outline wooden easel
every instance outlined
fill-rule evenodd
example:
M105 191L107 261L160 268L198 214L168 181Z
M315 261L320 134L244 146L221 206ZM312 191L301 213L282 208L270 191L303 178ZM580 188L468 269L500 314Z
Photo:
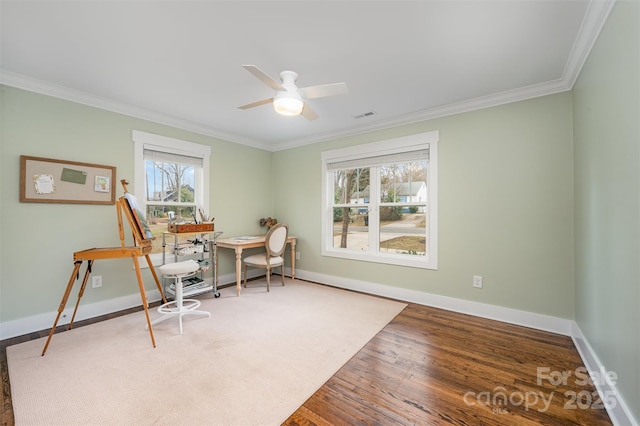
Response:
M79 271L83 262L87 260L87 267L78 296L74 311L68 329L71 329L77 312L78 307L90 275L92 266L95 260L125 258L131 258L134 265L142 302L153 347L156 347L155 341L148 310L148 304L138 259L139 256L144 256L165 304L167 301L149 255L151 251L153 238L147 238L143 227L135 212L126 197L122 196L117 200L116 204L119 232L121 247L99 248L93 248L73 253L74 268L58 309L57 315L50 332L42 353L43 357L54 333L60 317L65 307L75 281L79 278ZM125 238L122 217L123 210L131 228L135 246L125 246ZM123 179L121 181L126 195L128 181Z

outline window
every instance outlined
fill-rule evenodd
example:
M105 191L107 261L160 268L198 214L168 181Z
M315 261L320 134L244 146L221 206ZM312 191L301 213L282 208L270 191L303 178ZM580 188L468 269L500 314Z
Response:
M209 198L208 194L210 146L203 145L134 130L133 136L135 155L135 194L141 204L141 208L145 211L148 223L155 238L152 253L162 253L162 232L166 231L169 218L172 214L178 220L192 221L201 208L208 214Z
M440 134L436 131L368 144L322 152L323 180L323 226L322 255L432 269L437 269L437 146Z

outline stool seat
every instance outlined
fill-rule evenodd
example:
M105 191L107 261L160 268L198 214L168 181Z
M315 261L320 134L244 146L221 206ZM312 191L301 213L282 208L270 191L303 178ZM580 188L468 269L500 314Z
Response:
M164 276L175 279L175 300L158 306L158 312L163 315L159 318L153 321L152 325L178 315L180 334L183 334L182 318L184 315L191 314L203 315L208 317L212 316L209 312L196 310L201 304L200 300L190 299L183 299L183 289L182 278L193 275L201 268L197 261L191 260L162 265L159 269Z
M199 264L194 260L190 259L190 260L179 262L167 264L160 266L159 269L162 274L169 276L174 276L186 274L190 274L196 272L199 268Z

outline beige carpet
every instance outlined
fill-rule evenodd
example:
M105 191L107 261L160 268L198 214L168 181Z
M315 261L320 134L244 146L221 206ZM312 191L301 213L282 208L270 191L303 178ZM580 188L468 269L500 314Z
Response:
M219 299L208 296L202 298L202 309L210 311L212 318L185 317L183 336L179 335L177 319L168 320L154 326L157 348L151 346L143 311L54 335L45 357L40 356L45 338L6 348L16 425L273 425L280 424L377 333L404 308L404 304L296 280L282 287L275 278L270 294L259 280L252 282L239 298L235 296L235 288L224 288ZM153 309L152 319L160 315Z

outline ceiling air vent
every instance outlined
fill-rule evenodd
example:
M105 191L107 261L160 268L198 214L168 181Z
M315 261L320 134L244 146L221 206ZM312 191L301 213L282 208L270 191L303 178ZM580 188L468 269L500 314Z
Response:
M364 118L364 117L368 117L372 116L376 114L374 111L371 111L358 115L353 118L357 119Z

